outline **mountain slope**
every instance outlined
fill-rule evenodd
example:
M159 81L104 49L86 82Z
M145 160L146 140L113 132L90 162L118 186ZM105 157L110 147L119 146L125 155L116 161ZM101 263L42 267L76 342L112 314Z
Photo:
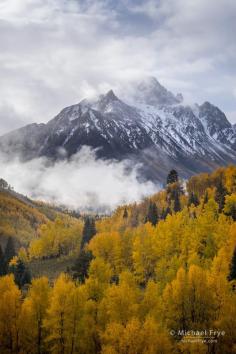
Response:
M39 211L33 204L23 197L18 196L17 193L7 190L0 189L0 243L4 246L9 236L14 238L15 241L17 241L17 245L20 244L26 245L32 238L36 236L36 230L39 225L45 223L48 219L45 214Z
M50 220L54 221L58 217L62 218L67 218L68 214L57 208L41 202L36 202L20 194L9 188L0 188L0 244L4 248L8 238L12 236L17 247L21 245L27 246L32 239L36 238L37 234L37 230L39 226L46 223Z
M208 102L201 105L188 106L182 104L183 98L181 94L175 95L168 91L154 78L149 78L134 84L132 93L123 100L119 99L112 90L94 100L83 100L78 104L65 108L53 119L46 124L32 124L10 133L0 138L0 150L8 154L19 154L22 159L31 159L36 157L45 156L53 159L70 157L78 151L84 144L97 149L97 157L104 158L129 159L135 163L140 161L143 165L140 170L143 177L161 181L171 167L177 167L183 177L202 171L208 171L218 166L236 162L236 133L235 129L220 110Z

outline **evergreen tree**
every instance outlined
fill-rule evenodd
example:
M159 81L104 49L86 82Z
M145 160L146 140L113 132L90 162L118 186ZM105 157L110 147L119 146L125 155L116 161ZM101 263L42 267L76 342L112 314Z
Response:
M130 225L132 227L137 227L139 223L139 221L138 216L139 218L138 210L135 208L134 207L132 211L131 209Z
M0 188L3 189L8 189L9 185L8 184L4 179L0 178Z
M168 215L171 214L171 210L169 206L165 209L164 207L162 210L162 211L160 219L165 220Z
M203 205L207 204L209 199L208 192L206 191L204 196Z
M5 275L6 273L6 267L5 260L1 245L0 246L0 276Z
M160 217L161 220L164 220L166 216L165 213L166 210L163 208L162 209Z
M16 266L15 266L13 271L15 279L15 283L21 288L26 284L29 284L31 281L31 276L28 269L27 268L22 260L18 259L17 262Z
M126 206L123 214L123 218L126 218L124 219L128 218L128 212Z
M179 197L179 193L177 192L175 193L174 202L174 207L173 205L174 212L178 212L181 211L181 206Z
M80 280L83 284L88 275L88 271L90 263L93 258L92 252L91 251L87 251L83 249L82 249L73 267L72 266L72 271L74 271L73 277Z
M168 206L165 211L165 218L169 215L173 214L172 213L170 207Z
M236 221L236 207L234 204L231 209L231 213L230 216L232 217L233 221Z
M150 202L147 215L145 219L145 222L150 222L154 227L157 224L158 220L158 213L156 204L152 202Z
M14 241L12 237L9 237L7 243L5 250L4 258L5 258L6 269L8 269L8 265L10 261L16 254L15 248L14 245Z
M227 191L221 179L220 181L217 185L215 195L215 199L219 206L219 212L222 212L225 204L225 198L227 194Z
M94 219L90 217L86 217L84 223L83 231L82 236L81 248L83 248L85 244L89 242L94 235L96 234L96 230L95 221Z
M173 169L173 170L170 171L167 177L167 185L170 184L178 182L178 175L177 171Z
M230 272L228 276L228 279L229 281L236 280L236 247L235 247L231 262L230 267Z
M192 192L189 194L188 202L188 206L191 206L193 204L194 206L198 206L199 204L199 200L197 196L197 195Z
M235 220L236 222L236 206L234 205L233 204L230 210L230 211L224 213L228 216L231 216L234 222Z

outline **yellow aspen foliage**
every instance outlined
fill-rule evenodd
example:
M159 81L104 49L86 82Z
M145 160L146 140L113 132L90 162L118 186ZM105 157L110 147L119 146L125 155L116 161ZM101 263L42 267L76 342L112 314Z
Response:
M161 318L161 311L162 307L161 298L161 292L159 284L153 281L154 280L149 280L145 289L142 300L139 307L139 315L141 319L145 319L146 317L150 315L154 318L160 320Z
M134 280L133 275L127 271L122 273L120 277L120 283L117 285L112 285L105 290L104 296L99 306L99 314L100 322L104 325L109 322L114 322L119 323L125 325L131 317L137 316L139 298L140 296L140 291L137 287Z
M178 271L176 279L166 286L163 295L163 299L166 322L169 328L176 330L198 329L201 325L206 327L213 321L215 308L213 292L207 280L206 273L203 269L195 265L191 265L188 272L182 269Z
M83 345L82 338L85 338L86 336L85 330L87 329L87 340L89 337L89 333L86 321L90 322L85 317L86 304L88 295L85 286L81 286L79 287L74 287L70 295L70 314L68 317L68 326L67 330L69 346L68 346L70 354L84 352L82 351ZM93 331L94 327L94 323L89 323L90 327ZM85 352L89 353L87 345Z
M15 285L13 275L8 275L0 278L0 353L18 353L19 349L19 332L21 324L19 318L20 320L21 298L21 293L17 286Z
M142 328L140 335L142 339L142 353L145 354L168 354L172 352L173 350L173 344L170 339L169 336L167 329L162 327L153 317L149 316L148 316L145 321Z
M83 310L83 316L80 322L79 332L77 332L77 338L79 342L79 347L77 352L79 353L90 354L99 353L101 348L100 337L100 330L98 322L98 303L92 299L89 298L84 305Z
M216 233L216 230L218 226L218 206L216 202L211 198L204 207L203 211L197 218L195 227L193 231L194 232L193 236L197 241L197 252L199 256L202 260L202 265L208 266L211 258L212 260L216 254L217 250L217 245L215 237Z
M124 326L115 322L110 323L103 336L103 341L111 347L115 348L116 352L120 354L131 354L142 353L142 344L141 327L141 323L137 318L133 318ZM101 351L104 353L104 350Z
M8 237L12 236L25 246L35 237L37 227L42 224L48 221L47 217L36 208L29 205L22 200L19 199L10 192L8 191L3 191L1 188L0 193L0 233Z
M111 268L108 263L104 263L106 262L101 258L97 258L93 260L92 259L89 270L89 278L86 280L85 285L88 293L89 298L95 300L93 301L98 301L102 298L107 287L109 286L112 275L112 271Z
M48 309L46 318L44 322L44 325L48 333L46 340L48 344L51 353L60 354L66 354L71 352L71 348L73 344L71 333L71 316L73 316L71 309L73 301L73 296L75 289L75 285L71 279L65 274L61 274L55 283L52 292L50 300L50 305Z
M229 193L235 193L236 191L236 167L232 165L233 166L228 166L225 170L224 174L225 176L225 186L227 189Z
M120 323L114 322L109 323L102 337L102 353L135 354L139 353L142 354L160 354L158 353L168 354L172 352L172 345L168 337L168 335L163 332L157 322L156 322L149 316L143 324L136 318L134 317L128 321L126 325L121 325Z
M181 342L177 344L178 352L178 353L183 354L206 354L208 353L208 349L206 343L205 345L202 338L202 340L197 338L198 337L191 339L187 336L186 336L182 338Z
M34 279L27 295L22 306L21 317L21 332L20 330L21 346L24 348L25 352L36 353L43 353L45 350L44 339L45 341L46 335L45 329L43 326L43 322L46 316L47 310L49 305L50 295L50 290L48 280L46 277L41 277L43 278Z
M121 238L119 233L117 232L111 232L107 233L100 233L95 236L91 241L89 244L88 249L92 252L95 257L99 257L103 259L105 262L109 263L112 269L114 274L118 274L121 270L122 262L121 257L122 253Z
M9 265L11 267L15 267L17 264L18 258L19 260L18 256L15 256L10 260Z
M48 257L57 257L70 254L72 252L78 252L80 248L81 239L82 235L82 231L83 225L81 221L68 217L63 219L58 217L55 221L50 221L40 227L38 232L39 236L36 240L31 241L29 249L29 254L31 259L37 258Z
M119 354L120 352L120 340L122 336L124 330L124 326L120 323L112 322L107 325L107 327L102 336L102 354Z
M154 227L149 223L145 224L137 229L133 243L133 253L132 257L133 257L134 270L137 281L144 284L149 280L147 279L154 277L155 265L156 265L157 257L155 253L155 241L156 235Z
M189 305L190 307L188 296L188 279L186 271L182 268L180 268L177 273L176 279L174 279L171 283L167 285L163 293L163 311L164 311L163 315L166 321L168 328L175 330L181 329L186 330L188 327L190 322L189 313Z
M18 257L23 263L27 263L29 260L26 248L22 247L21 247L18 252Z
M216 328L219 328L220 330L225 332L225 334L219 337L217 344L217 348L219 353L236 353L236 296L235 291L231 291L228 297L226 302L225 300L219 319L215 323Z
M136 318L132 318L126 325L121 337L120 336L119 345L119 352L121 353L134 354L140 352L142 349L142 339L140 335L141 329L141 325L140 321Z
M236 193L230 195L226 195L225 200L224 213L233 217L234 221L236 221Z
M196 265L192 265L189 270L188 275L188 286L187 301L189 305L189 310L188 308L191 329L197 329L201 326L205 326L207 328L211 323L214 316L214 301L212 289L207 281L206 271Z

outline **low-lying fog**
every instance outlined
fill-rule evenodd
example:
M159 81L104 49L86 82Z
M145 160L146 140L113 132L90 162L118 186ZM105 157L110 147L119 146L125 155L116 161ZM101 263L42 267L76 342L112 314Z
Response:
M88 147L83 147L80 151L69 160L64 160L58 161L52 164L45 158L39 158L26 162L22 162L17 158L8 158L0 157L0 177L4 178L18 192L33 198L79 210L91 210L103 212L109 212L119 205L141 200L143 197L151 194L158 190L158 186L150 182L141 182L138 178L138 166L136 165L131 171L127 172L127 168L130 163L129 161L117 162L119 161L97 159L94 151Z

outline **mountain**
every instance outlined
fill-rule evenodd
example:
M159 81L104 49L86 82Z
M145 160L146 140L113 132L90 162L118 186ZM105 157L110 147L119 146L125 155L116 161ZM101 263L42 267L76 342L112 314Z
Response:
M197 172L209 171L219 166L236 162L236 131L221 110L207 101L201 105L196 104L191 106L183 103L183 98L181 94L175 95L162 86L155 78L151 77L134 83L130 92L122 95L123 99L119 98L112 90L94 100L85 99L74 105L65 108L53 119L46 124L32 124L0 137L0 150L10 156L16 154L20 155L21 159L28 160L36 157L45 156L51 159L68 158L74 154L84 145L97 149L98 158L130 159L133 163L141 163L140 172L141 176L148 179L163 181L169 168L177 168L182 177L187 177Z

